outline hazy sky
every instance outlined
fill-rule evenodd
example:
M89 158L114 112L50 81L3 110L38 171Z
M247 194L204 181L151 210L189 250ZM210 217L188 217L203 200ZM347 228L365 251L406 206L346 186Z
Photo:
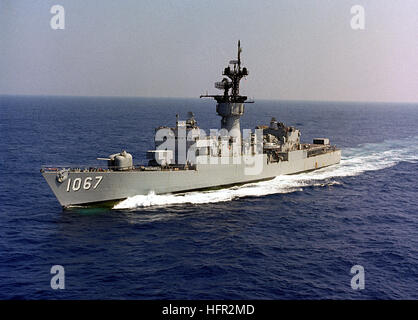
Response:
M21 94L121 96L196 97L205 92L218 93L212 83L221 80L221 72L229 60L235 57L237 40L241 38L243 64L248 67L250 75L242 84L242 93L255 98L275 99L418 102L418 0L289 0L259 1L149 0L0 0L0 94ZM65 30L53 30L50 26L50 8L57 3L65 8ZM350 8L357 3L365 8L365 30L352 30Z

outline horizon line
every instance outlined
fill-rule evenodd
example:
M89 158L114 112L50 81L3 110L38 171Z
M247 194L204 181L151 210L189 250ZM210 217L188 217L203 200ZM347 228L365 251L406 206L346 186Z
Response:
M36 97L67 98L104 98L102 99L110 98L141 99L167 99L190 100L200 100L199 96L193 97L169 97L159 96L161 97L153 96L133 96L105 95L98 96L92 95L78 95L56 94L0 94L0 97ZM375 103L392 104L418 104L418 101L386 101L380 100L370 101L348 100L321 100L299 99L290 99L268 98L258 98L252 97L248 99L256 102L257 100L261 101L284 102L300 102L333 103L367 103L371 104Z

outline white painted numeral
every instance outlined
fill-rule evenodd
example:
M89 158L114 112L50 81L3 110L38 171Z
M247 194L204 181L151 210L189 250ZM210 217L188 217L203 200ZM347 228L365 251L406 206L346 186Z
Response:
M103 177L102 176L98 176L94 178L98 181L97 182L93 188L94 189L96 189L98 185L99 185L102 180Z
M93 178L91 177L86 177L83 183L82 178L78 177L80 178L75 178L73 181L70 177L68 180L66 191L70 193L71 190L76 191L80 190L81 186L82 186L84 190L90 190L92 186L92 182ZM96 176L95 179L96 179L96 183L94 184L93 189L96 189L101 182L103 178L103 176Z
M90 189L91 185L92 178L91 177L87 177L84 182L83 187L83 189L87 190Z
M80 179L82 178L78 178L74 179L72 190L73 189L74 191L78 191L80 189L82 180Z

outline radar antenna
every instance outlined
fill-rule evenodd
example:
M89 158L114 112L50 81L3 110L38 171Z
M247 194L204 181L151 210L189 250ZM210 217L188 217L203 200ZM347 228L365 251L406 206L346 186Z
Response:
M233 60L229 61L229 65L224 69L223 74L225 77L219 82L215 82L215 88L225 91L223 95L202 95L199 97L210 97L214 98L218 102L244 102L248 98L245 96L239 96L239 87L241 79L249 74L247 68L241 68L241 55L242 49L240 44L240 40L238 40L237 60ZM231 88L231 94L228 93Z

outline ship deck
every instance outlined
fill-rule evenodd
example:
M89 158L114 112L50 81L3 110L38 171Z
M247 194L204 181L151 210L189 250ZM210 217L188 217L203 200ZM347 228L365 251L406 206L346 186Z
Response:
M64 165L56 166L44 166L40 169L41 173L45 172L49 172L54 173L61 171L76 172L74 173L85 172L122 172L133 171L131 172L140 171L176 171L193 170L197 170L197 165L172 165L166 166L159 166L139 165L135 165L132 167L124 169L107 167L91 166ZM301 144L301 150L307 150L307 158L311 157L332 152L339 150L336 146L328 145L308 144Z

